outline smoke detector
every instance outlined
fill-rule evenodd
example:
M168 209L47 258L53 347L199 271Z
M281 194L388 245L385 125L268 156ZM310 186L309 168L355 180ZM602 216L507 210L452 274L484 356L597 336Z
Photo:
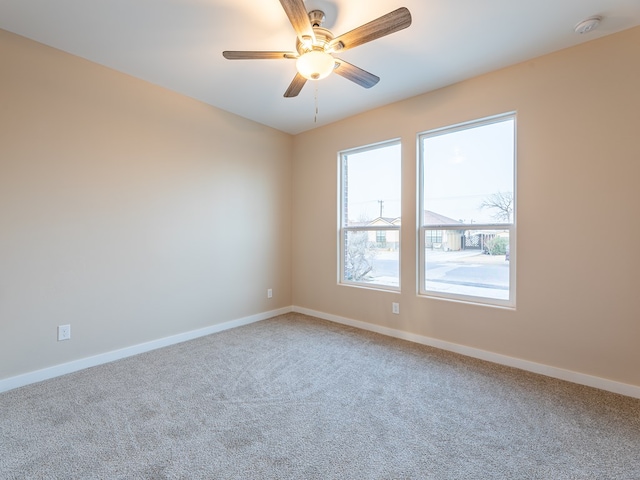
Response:
M584 34L588 33L597 28L602 20L602 17L598 16L594 16L582 21L576 25L574 29L575 33L580 34Z

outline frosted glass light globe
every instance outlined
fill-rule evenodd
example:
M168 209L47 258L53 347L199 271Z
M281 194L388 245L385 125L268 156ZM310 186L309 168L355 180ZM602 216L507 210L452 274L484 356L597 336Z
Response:
M335 59L328 53L316 50L312 50L299 57L296 62L296 67L299 73L304 77L310 80L318 80L327 77L334 69L335 63Z

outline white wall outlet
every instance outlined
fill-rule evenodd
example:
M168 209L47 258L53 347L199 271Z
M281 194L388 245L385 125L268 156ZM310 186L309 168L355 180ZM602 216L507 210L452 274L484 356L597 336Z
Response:
M61 325L57 327L58 335L58 341L68 340L71 338L70 325Z
M267 298L272 298L273 296L273 294L272 289L268 289L267 292Z
M400 312L400 308L399 303L393 302L392 305L392 313L395 314L399 314Z

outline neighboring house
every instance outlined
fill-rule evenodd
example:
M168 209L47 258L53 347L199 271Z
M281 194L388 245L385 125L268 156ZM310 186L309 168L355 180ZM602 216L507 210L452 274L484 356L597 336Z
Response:
M457 251L465 248L465 230L435 230L428 230L425 244L427 249L435 249L449 251ZM370 243L374 244L376 248L382 249L395 250L399 249L399 230L370 230L368 233L368 239ZM425 225L437 225L447 226L460 224L461 222L437 213L425 209L424 214ZM400 227L401 223L401 217L378 217L373 220L362 224L362 226L371 227L379 226L384 227ZM472 244L476 243L475 238Z
M462 222L425 209L424 214L425 225L433 225L434 229L426 230L425 247L430 250L455 251L476 249L485 251L493 238L503 234L497 234L493 231L485 231L479 230L473 231L461 229L437 229L437 226L445 226L458 225ZM368 241L378 249L396 251L399 247L399 229L393 230L383 229L379 230L368 230ZM361 223L360 226L367 227L401 227L401 217L378 217L371 221ZM355 225L352 221L351 225Z
M432 250L452 251L469 250L480 250L488 254L492 249L491 245L497 237L508 238L508 232L497 232L494 230L479 230L437 229L437 226L459 225L461 222L431 211L424 210L424 219L425 225L433 225L434 229L426 230L425 248Z
M432 250L454 251L458 251L465 248L465 230L449 229L430 229L426 231L425 244L425 248ZM424 225L444 226L457 225L461 224L461 222L437 213L425 209L424 214Z
M369 242L375 243L376 248L385 249L395 251L399 249L399 228L395 230L385 230L369 231ZM365 225L368 227L374 226L393 227L400 227L401 223L401 218L399 217L394 218L386 217L379 217L369 222Z

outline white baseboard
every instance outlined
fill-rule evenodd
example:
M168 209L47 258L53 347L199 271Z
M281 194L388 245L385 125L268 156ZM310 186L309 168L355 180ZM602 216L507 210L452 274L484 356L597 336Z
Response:
M479 349L386 327L300 307L293 306L291 311L353 327L449 351L475 358L563 380L608 391L619 394L640 399L640 386L623 383L564 369L546 365Z
M335 315L295 306L289 306L187 332L85 358L0 380L0 393L9 390L77 371L193 339L271 318L275 316L291 312L301 313L337 323L457 353L467 356L539 374L640 399L640 386L636 386L525 360L407 332Z
M269 311L191 331L186 332L108 352L31 372L0 380L0 392L6 391L91 367L103 364L153 350L215 333L264 320L279 315L292 312L292 307L285 307L280 309Z

